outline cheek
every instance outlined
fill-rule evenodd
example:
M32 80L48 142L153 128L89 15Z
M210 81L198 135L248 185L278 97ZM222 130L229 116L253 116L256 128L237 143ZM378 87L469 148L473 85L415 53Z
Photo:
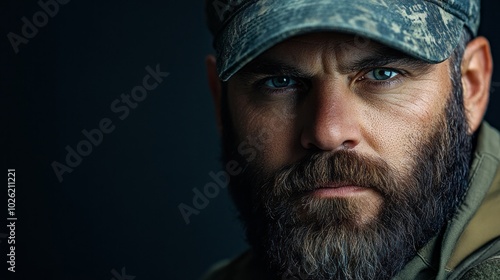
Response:
M237 145L246 150L252 149L255 153L255 157L250 157L250 159L256 158L258 163L268 169L274 170L280 168L285 163L295 161L291 158L297 157L295 160L299 159L296 152L300 145L298 133L296 127L297 116L292 107L283 104L270 106L255 105L244 96L235 96L228 99L235 132L238 140Z
M427 139L434 133L439 122L445 117L444 114L447 98L450 91L447 87L442 87L436 84L425 89L416 87L411 89L407 89L409 94L386 101L383 105L376 109L371 108L364 111L365 119L369 120L368 124L365 129L365 138L373 149L383 158L398 168L405 166L410 166L413 162L413 157L409 156L418 152L419 145Z

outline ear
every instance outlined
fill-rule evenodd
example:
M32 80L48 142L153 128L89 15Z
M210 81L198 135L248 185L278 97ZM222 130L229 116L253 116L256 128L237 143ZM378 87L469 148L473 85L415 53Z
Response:
M216 58L212 55L208 55L205 60L207 70L207 74L209 86L214 104L215 111L216 115L216 120L219 133L222 133L221 108L221 93L222 89L221 85L221 81L218 76L216 66Z
M479 127L482 121L487 108L489 97L491 79L493 68L492 56L489 43L487 39L483 37L477 37L468 44L465 50L461 67L464 103L467 119L469 126L469 133L474 133Z

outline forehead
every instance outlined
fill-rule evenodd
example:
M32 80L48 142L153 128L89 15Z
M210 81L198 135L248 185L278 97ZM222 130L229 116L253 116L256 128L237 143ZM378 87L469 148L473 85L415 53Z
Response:
M411 58L410 56L387 46L361 36L334 32L323 32L319 33L311 33L290 38L276 45L265 52L261 55L262 57L271 56L289 56L296 57L300 55L323 53L327 53L334 56L338 59L354 58L354 56L381 55L404 58Z
M306 73L310 76L320 68L327 72L335 69L342 73L352 73L363 69L377 66L381 66L395 62L403 62L407 65L411 65L422 68L428 68L434 65L410 56L387 46L360 36L334 32L323 32L321 33L311 33L290 38L272 47L257 57L240 70L236 75L251 73L280 72L275 70L277 65L282 69L301 69L301 72Z

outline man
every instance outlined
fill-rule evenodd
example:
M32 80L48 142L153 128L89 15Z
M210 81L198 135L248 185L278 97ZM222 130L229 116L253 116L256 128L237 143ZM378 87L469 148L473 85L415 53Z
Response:
M492 61L488 40L476 36L479 23L479 0L307 0L217 1L208 0L206 4L209 28L214 36L216 55L207 57L208 75L222 137L224 165L231 176L229 189L244 224L251 250L232 261L217 266L205 279L500 279L500 134L482 120L487 107L492 69Z

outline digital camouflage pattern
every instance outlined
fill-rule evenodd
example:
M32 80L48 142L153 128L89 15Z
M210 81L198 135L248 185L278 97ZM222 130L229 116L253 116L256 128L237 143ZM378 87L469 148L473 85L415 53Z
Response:
M431 63L439 63L448 58L458 43L465 25L475 37L479 24L480 0L313 0L206 0L207 17L209 28L213 35L217 59L217 66L220 78L225 81L257 56L274 45L293 36L316 31L335 31L356 34L360 45L366 44L366 39L371 39Z

